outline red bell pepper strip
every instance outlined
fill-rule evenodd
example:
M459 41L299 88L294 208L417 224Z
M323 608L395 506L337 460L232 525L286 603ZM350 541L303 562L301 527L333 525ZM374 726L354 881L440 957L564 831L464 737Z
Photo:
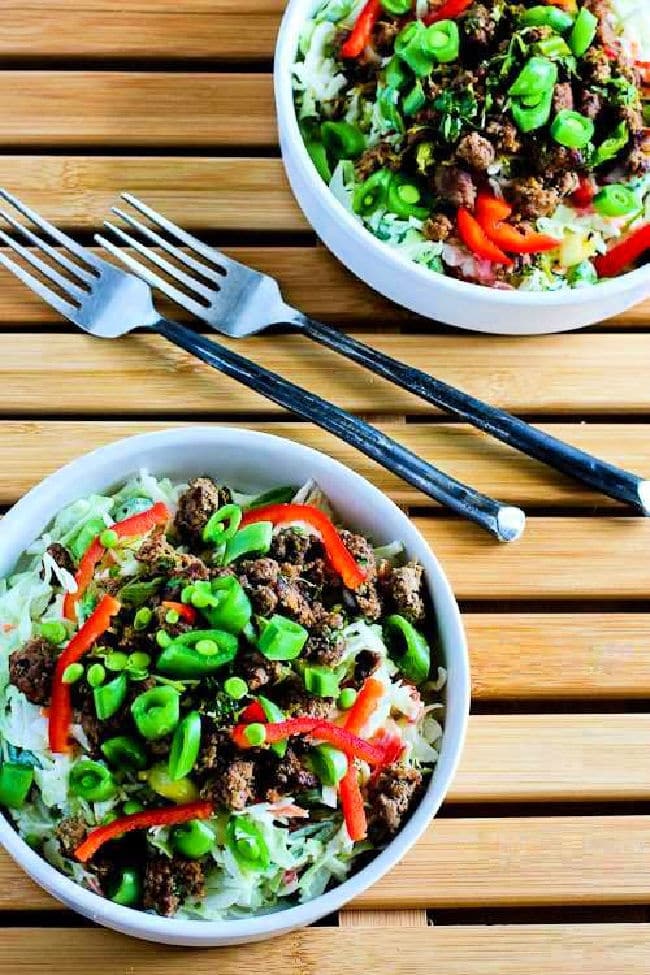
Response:
M120 603L113 596L106 595L101 600L93 613L73 637L57 660L53 678L51 704L49 711L48 733L50 750L54 753L66 753L69 748L69 732L72 719L72 709L70 691L70 685L63 682L63 675L68 665L77 662L103 634L108 629L111 619L121 608Z
M576 207L583 208L590 206L594 199L596 194L596 184L593 178L584 176L580 178L578 187L571 196L571 201Z
M312 505L281 503L253 509L244 514L241 524L242 527L255 522L270 521L275 525L286 524L292 522L305 522L315 529L320 535L330 567L340 575L345 586L350 589L356 589L366 580L366 575L345 546L333 524L324 512Z
M240 724L261 723L265 723L267 719L263 708L259 701L256 700L250 703L242 712L239 718Z
M83 594L92 580L96 566L102 559L106 551L105 547L99 542L99 535L91 544L82 557L75 575L75 581L77 585L77 591L66 595L63 606L63 615L68 619L74 622L76 604ZM166 524L172 514L163 502L156 502L150 509L132 516L108 527L115 532L120 539L133 537L146 533L158 524Z
M476 256L496 264L511 266L513 262L487 235L485 231L479 223L467 209L459 208L457 216L457 222L459 234L466 247Z
M170 610L177 612L180 618L193 625L197 619L197 613L193 606L174 601L162 601L162 606Z
M607 253L599 255L594 259L594 264L600 277L614 277L622 272L642 256L650 247L650 222L640 227L610 249Z
M400 759L405 748L404 744L398 735L391 734L385 731L379 731L370 739L372 743L381 748L384 753L384 766L392 765Z
M93 856L103 844L130 831L155 827L173 825L196 819L208 819L213 813L213 804L205 799L193 802L161 809L146 810L122 817L91 831L86 838L75 850L75 858L81 862L85 862Z
M358 783L357 772L354 762L350 761L346 773L339 783L339 792L344 820L348 834L354 843L365 839L367 832L367 821L365 813L363 796Z
M353 706L348 713L343 728L354 734L359 734L364 726L375 710L385 692L384 685L376 678L368 677L360 691Z
M341 47L340 53L343 58L350 59L358 57L370 42L372 30L379 16L381 8L380 0L367 0L358 17L350 34Z
M504 222L511 212L511 207L503 201L497 198L482 194L478 198L475 210L477 221L491 241L504 250L518 254L529 254L540 253L556 249L561 242L547 235L531 231L525 234Z
M289 719L281 722L265 724L265 744L274 744L296 735L309 735L318 740L329 743L346 754L349 759L358 758L372 765L383 764L384 754L380 748L361 738L345 729L323 719L304 717ZM250 748L251 746L245 734L247 725L239 724L232 730L232 738L240 748Z
M441 20L457 18L471 6L474 0L446 0L448 1L426 15L423 20L426 26Z

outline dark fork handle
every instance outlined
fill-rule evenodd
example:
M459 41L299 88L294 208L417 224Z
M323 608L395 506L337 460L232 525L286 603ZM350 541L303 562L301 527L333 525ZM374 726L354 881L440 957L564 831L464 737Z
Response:
M650 482L593 456L543 432L503 410L491 406L439 380L420 370L409 366L362 343L333 327L315 321L297 311L290 323L312 339L366 368L446 412L488 433L497 439L614 499L629 504L644 515L650 514Z
M275 403L316 424L356 448L430 497L488 530L500 540L509 541L521 536L524 525L524 515L519 509L505 506L451 478L375 428L316 395L305 390L219 344L200 335L183 325L161 318L152 328L173 343L191 353L209 365L266 397Z

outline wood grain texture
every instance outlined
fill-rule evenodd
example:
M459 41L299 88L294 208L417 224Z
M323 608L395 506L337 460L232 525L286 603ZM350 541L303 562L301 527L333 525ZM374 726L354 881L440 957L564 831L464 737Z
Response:
M29 71L6 70L2 72L2 85L13 94L0 103L0 145L13 147L66 146L185 147L270 146L276 143L271 77L267 75L112 71Z
M404 934L400 926L386 924L383 930L357 931L348 929L314 928L300 931L273 941L236 948L178 950L131 940L105 930L55 930L32 928L3 931L3 952L8 971L29 975L41 975L45 955L53 971L66 971L67 975L83 975L97 968L107 975L151 975L184 975L189 966L196 975L212 975L216 965L220 975L240 975L243 956L247 967L274 975L285 975L288 964L297 975L357 975L358 971L382 975L430 975L432 962L447 975L528 975L542 971L547 975L584 975L589 971L618 975L647 975L650 952L650 924L566 924L546 925L433 927Z
M439 422L411 425L395 422L381 422L380 428L453 476L507 502L549 508L566 506L591 508L595 506L612 507L612 502L464 425ZM11 466L0 468L0 504L10 504L46 475L83 453L123 437L183 425L179 423L127 421L8 421L0 425L0 449L15 459ZM421 505L428 502L425 496L348 445L310 424L297 422L258 422L239 423L244 427L277 434L318 449L352 467L370 480L401 505ZM544 430L630 470L650 471L650 438L640 437L638 425L553 423L541 425Z
M0 360L0 413L81 413L97 417L107 412L146 417L147 413L173 412L199 419L201 413L224 416L251 411L281 414L261 396L228 379L156 336L136 333L115 341L101 341L82 334L29 335L17 333L2 339L3 354ZM650 384L645 380L650 366L650 343L644 335L626 335L624 343L615 334L547 336L528 340L501 338L486 339L457 334L453 336L381 335L372 337L372 345L488 401L515 411L536 411L559 416L640 413L650 411ZM235 342L238 352L353 411L391 415L406 413L425 415L437 412L416 397L300 336L266 336ZM56 405L46 395L53 370L58 378Z
M650 521L639 518L542 518L528 518L524 536L519 542L504 546L495 546L492 540L468 523L442 518L416 519L416 523L447 571L457 596L467 599L543 599L564 600L591 599L647 599L650 583L650 567L647 563L647 553L650 540Z
M630 905L647 903L650 896L650 816L614 816L448 819L435 820L421 840L390 873L351 904L351 908L376 910L540 905ZM5 852L0 852L0 910L51 910L61 906L30 880Z
M3 29L0 54L4 58L87 58L110 59L137 58L147 61L160 58L201 58L215 60L246 60L272 57L276 32L283 9L282 0L269 0L262 6L248 2L236 3L232 0L191 0L180 7L176 0L159 0L155 2L107 0L84 0L82 5L72 0L57 0L53 3L34 0L19 4L6 0L2 5Z
M568 614L465 614L464 619L470 650L473 698L490 702L504 699L593 699L596 710L598 698L647 698L650 694L650 655L646 652L650 642L650 616L630 613Z

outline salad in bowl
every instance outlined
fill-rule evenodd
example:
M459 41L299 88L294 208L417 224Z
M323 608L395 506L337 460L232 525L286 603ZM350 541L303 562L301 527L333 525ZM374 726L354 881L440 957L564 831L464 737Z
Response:
M91 491L63 505L0 584L0 804L17 835L65 878L113 904L183 922L240 921L312 901L364 868L403 830L427 790L439 756L445 722L446 674L437 644L437 624L421 562L407 557L400 540L377 547L373 539L345 527L317 483L245 494L208 475L177 480L142 472L109 491Z
M608 282L643 264L650 244L650 148L646 126L648 107L646 82L650 65L650 7L639 0L525 0L319 0L302 28L292 69L294 102L301 135L316 172L350 216L387 247L435 275L507 291L564 292Z

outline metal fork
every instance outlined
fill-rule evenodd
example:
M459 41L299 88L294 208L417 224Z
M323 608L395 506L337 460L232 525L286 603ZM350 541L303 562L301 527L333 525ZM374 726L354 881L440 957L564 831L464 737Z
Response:
M317 424L364 453L426 494L485 528L501 540L513 540L522 533L525 519L520 509L503 505L449 477L373 427L332 404L182 325L161 317L155 310L151 288L141 278L125 272L85 249L7 191L0 188L0 196L33 224L47 238L60 246L62 251L3 209L0 213L15 232L23 236L35 250L31 250L0 228L0 240L56 287L56 291L4 252L0 250L0 263L54 308L84 331L101 338L115 338L142 326L156 332L226 375L239 381L281 406ZM276 299L277 286L270 278L259 282L258 299L269 304ZM205 267L205 274L213 282L217 273ZM242 291L240 297L245 311L246 298Z
M418 396L429 403L470 424L524 453L614 499L628 504L644 515L650 514L650 481L612 465L547 434L504 411L493 407L417 369L408 366L362 343L332 327L315 321L284 302L275 280L236 261L202 242L130 194L121 194L123 199L158 228L159 233L121 208L112 208L125 224L171 256L188 271L183 270L118 226L106 220L105 225L121 242L126 243L181 286L176 287L102 236L97 236L98 242L135 272L183 307L221 333L238 339L279 323L288 323L312 339ZM178 244L185 245L191 253L181 250Z

